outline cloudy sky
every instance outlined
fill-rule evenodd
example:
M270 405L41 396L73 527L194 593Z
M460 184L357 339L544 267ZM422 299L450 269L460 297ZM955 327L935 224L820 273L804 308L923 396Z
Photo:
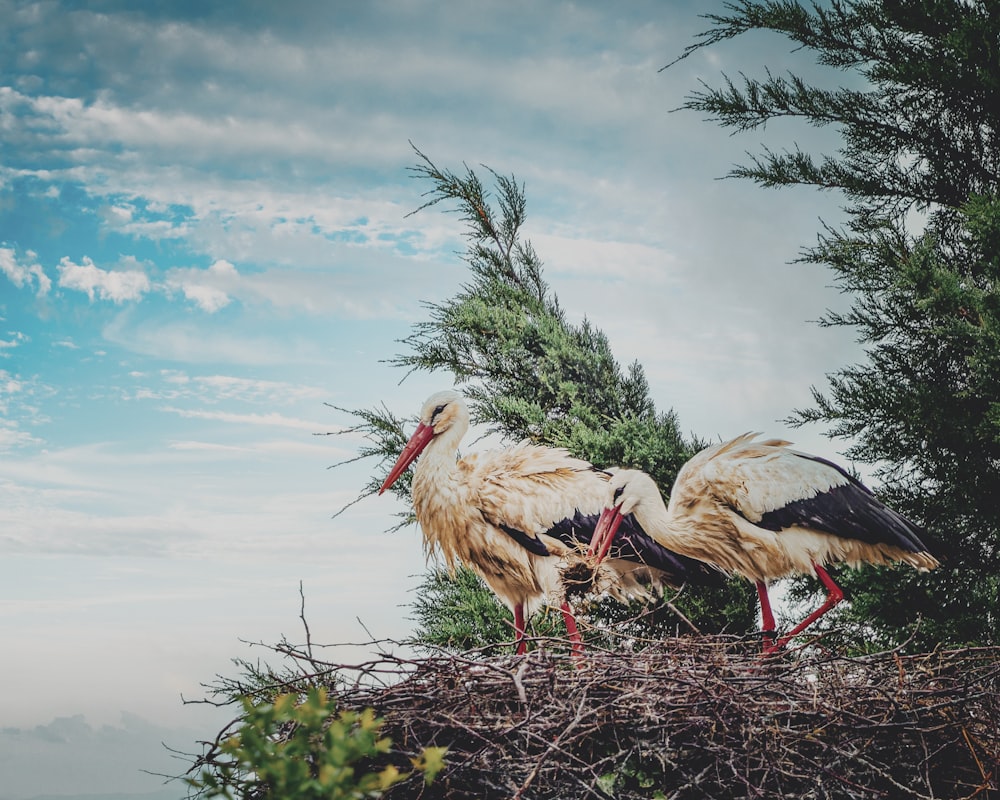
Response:
M151 3L0 0L0 626L5 654L0 672L0 799L17 800L37 794L160 790L162 781L138 770L176 771L159 742L182 750L213 734L226 715L188 704L216 674L235 674L230 659L266 656L246 643L299 637L300 581L314 640L331 643L408 634L407 605L424 566L417 529L386 533L399 509L392 498L369 498L335 519L332 514L355 496L375 464L328 468L357 453L357 437L315 435L342 430L352 419L332 407L363 408L383 403L399 415L412 415L428 394L451 383L447 375L404 375L387 364L429 303L449 298L465 279L461 222L439 206L409 217L428 187L413 178L413 143L443 168L488 165L526 184L530 238L546 266L546 278L573 320L588 318L607 334L621 363L642 362L660 408L676 410L683 430L710 439L761 429L835 459L841 446L814 429L788 430L780 421L830 372L860 356L849 332L822 330L812 321L844 303L821 268L789 264L825 222L839 221L838 197L805 190L770 191L719 178L764 142L777 149L799 142L829 152L836 133L775 125L764 132L734 136L690 112L671 113L702 80L717 86L722 73L813 69L781 39L759 35L699 54L660 72L706 24L698 15L722 9L721 0L550 3L297 0Z

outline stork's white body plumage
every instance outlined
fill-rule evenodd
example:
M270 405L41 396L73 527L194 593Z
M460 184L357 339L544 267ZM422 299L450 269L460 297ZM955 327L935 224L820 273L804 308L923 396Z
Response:
M448 436L454 429L431 441L415 468L412 491L414 507L429 553L439 553L450 569L462 563L476 570L495 593L512 609L521 604L529 614L545 601L557 599L561 594L559 565L561 556L569 556L572 549L544 533L574 509L586 509L595 515L600 512L601 498L606 492L607 476L593 470L589 463L572 458L567 453L528 444L473 455L455 461L455 453L460 436ZM536 553L526 547L531 544L505 531L501 525L537 540Z
M678 553L715 564L728 573L741 575L756 583L761 603L765 633L773 637L774 623L767 594L767 582L797 573L817 574L829 591L826 604L777 642L782 645L842 599L842 594L822 566L840 562L850 565L903 562L921 571L938 567L938 561L921 539L925 534L918 527L877 500L869 490L834 463L789 448L790 442L775 439L755 441L757 434L746 434L699 452L680 469L666 506L654 481L644 473L634 470L619 470L608 484L614 500L595 531L595 547L600 550L614 534L614 519L630 513L657 542Z
M561 449L524 443L457 459L459 445L469 426L469 412L460 394L451 390L433 394L421 409L420 422L379 492L388 488L422 452L414 472L412 490L414 509L430 554L439 554L449 568L462 563L477 572L491 589L514 613L520 653L525 616L546 602L561 606L572 640L579 641L561 577L570 559L582 558L607 499L609 474ZM628 543L634 559L615 558L602 565L603 586L616 595L643 594L647 582L678 585L693 578L707 583L709 568L667 553L650 540L639 537Z

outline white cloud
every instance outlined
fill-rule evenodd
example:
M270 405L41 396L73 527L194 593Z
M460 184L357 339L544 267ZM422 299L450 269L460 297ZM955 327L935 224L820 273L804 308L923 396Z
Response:
M130 204L112 204L104 207L99 210L100 217L110 226L115 227L123 227L132 221L136 207Z
M168 290L181 291L186 298L208 313L214 313L232 302L229 293L240 282L240 275L235 266L227 260L216 260L208 269L174 269L169 272L166 284Z
M195 383L211 391L214 397L220 399L227 398L270 402L320 398L326 396L326 390L317 387L284 382L226 375L210 375L208 376L197 376L192 379Z
M90 258L85 256L82 264L76 264L67 257L61 259L58 268L60 275L58 284L62 287L86 292L91 301L96 295L101 299L110 300L117 304L132 300L138 300L151 289L151 283L147 275L143 272L133 269L122 271L107 271L96 266Z
M175 784L163 789L164 778L152 773L175 774L184 766L164 747L164 743L187 752L196 749L195 741L212 733L211 728L197 732L198 715L191 714L191 724L175 728L152 724L133 714L122 712L119 722L112 724L92 724L81 715L60 716L44 724L21 727L10 726L0 729L0 768L5 776L4 795L11 797L33 797L41 794L75 796L119 793L159 800L182 796L186 791ZM56 771L45 767L56 759L62 767Z
M8 340L0 339L0 355L7 355L2 351L15 348L27 341L29 337L21 331L12 331L8 334L11 338ZM2 372L0 372L0 377L2 377Z
M102 330L102 335L106 341L121 347L128 352L190 364L209 363L223 363L231 365L287 365L293 363L322 363L329 357L319 343L297 337L280 338L266 333L242 335L234 331L207 327L196 320L162 321L130 318L126 312L110 322Z
M40 422L43 418L36 408L28 403L25 397L43 389L32 381L25 382L21 377L0 369L0 412L5 418L0 419L0 453L27 446L37 444L42 441L22 428L22 422Z
M41 297L47 294L51 287L51 280L45 273L41 266L36 263L21 263L13 249L0 247L0 271L18 288L37 283L37 296ZM27 256L33 260L35 254L29 250Z
M303 403L313 406L330 396L330 389L312 385L229 375L191 375L175 370L162 370L155 375L138 372L130 374L141 386L131 392L131 398L137 400L156 400L169 402L173 406L169 410L175 413L181 413L176 403L195 403L212 406L215 415L218 405L239 403L266 407L271 409ZM278 424L284 427L308 427L313 430L318 423L287 422L259 417L255 421L260 424ZM205 418L219 418L202 413L183 412L189 416L201 416Z
M205 565L218 558L254 561L263 553L281 555L293 570L299 569L301 554L309 554L312 563L324 558L336 562L336 552L316 546L329 531L330 514L355 498L366 478L358 465L349 465L333 478L324 468L351 455L327 440L305 435L296 442L247 440L244 450L236 451L210 443L185 440L136 453L115 444L47 451L10 465L0 458L0 550L9 566L15 557L42 554L109 559L157 559L166 570L165 561L193 559ZM0 595L0 616L19 602L9 583ZM157 489L151 496L146 489L150 474L157 475ZM232 461L232 468L218 469L219 459ZM377 507L363 510L377 515Z
M129 151L155 151L183 156L188 162L205 162L217 157L229 163L235 158L291 153L325 161L344 158L360 149L368 153L385 150L384 141L365 136L354 142L342 132L360 127L340 106L328 111L330 129L261 114L259 109L228 109L228 113L185 111L126 107L118 104L106 96L89 103L75 97L29 96L7 87L0 87L0 107L17 108L19 113L30 119L40 137L47 140L53 137L92 151L91 155L114 159L119 148ZM341 136L331 138L329 130L342 130ZM402 133L396 140L406 141Z
M214 313L230 303L230 298L225 292L208 286L195 284L186 284L181 287L187 299L191 300L203 310L209 313Z
M531 237L533 245L544 257L549 268L556 274L586 275L618 280L626 280L634 285L662 292L667 285L677 281L676 275L672 275L677 257L662 247L624 241L604 241L585 237L579 230L556 234L539 234Z
M166 383L179 384L185 384L190 381L190 377L182 371L170 369L163 369L159 371L161 376Z
M11 450L16 448L39 443L41 440L26 432L19 429L16 423L6 420L0 420L0 452ZM0 411L3 411L3 404L0 402Z
M181 451L189 451L213 453L225 456L236 455L245 456L247 453L252 452L252 448L240 446L221 444L213 442L191 441L177 441L168 445L170 449Z
M245 413L184 409L167 406L161 408L161 410L177 414L183 417L212 420L230 423L290 428L314 432L324 429L324 423L314 422L293 418L274 412L265 414Z
M239 289L240 295L247 302L265 303L279 310L354 319L402 318L409 304L416 305L421 277L419 267L410 263L407 270L402 260L390 257L382 259L358 252L349 256L336 248L330 248L329 255L340 260L352 258L355 264L371 264L370 270L362 271L357 269L319 272L285 269L277 269L247 276ZM459 268L450 269L450 265L437 265L439 278L454 279L456 287L461 273Z
M0 395L5 394L12 394L21 391L22 387L21 382L14 377L8 372L4 370L0 370Z

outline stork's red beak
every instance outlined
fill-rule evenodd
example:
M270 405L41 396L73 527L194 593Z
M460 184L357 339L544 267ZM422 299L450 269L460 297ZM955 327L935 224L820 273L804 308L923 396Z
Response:
M616 532L622 521L622 515L618 506L614 505L603 511L594 530L588 554L590 556L596 556L596 563L602 562L607 555L614 540Z
M392 469L379 490L380 495L393 484L418 456L434 436L434 428L420 422L400 454Z

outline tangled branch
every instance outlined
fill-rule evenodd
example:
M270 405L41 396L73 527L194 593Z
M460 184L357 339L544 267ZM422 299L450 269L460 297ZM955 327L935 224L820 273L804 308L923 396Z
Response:
M629 652L590 649L582 666L568 658L564 641L543 639L526 657L496 656L477 651L410 658L390 653L385 646L374 660L360 665L333 664L286 642L274 649L306 668L310 683L324 684L346 710L372 709L385 720L384 733L394 741L391 757L402 763L426 746L448 747L447 767L430 787L415 779L392 787L387 798L649 798L760 797L859 798L989 798L1000 790L1000 649L960 649L904 657L895 651L861 657L799 653L762 661L757 648L743 641L715 636L685 636ZM217 748L209 748L192 768L210 768Z

